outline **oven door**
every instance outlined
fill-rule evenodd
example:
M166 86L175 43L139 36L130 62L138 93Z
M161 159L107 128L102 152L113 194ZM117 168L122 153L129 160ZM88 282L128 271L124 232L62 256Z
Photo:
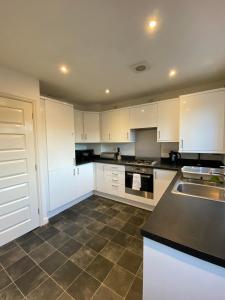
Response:
M126 171L125 176L125 192L129 194L131 194L146 198L153 199L153 174L143 174L136 172L134 173L138 174L136 173L140 174L141 178L141 186L140 190L134 190L132 189L133 177L133 172Z

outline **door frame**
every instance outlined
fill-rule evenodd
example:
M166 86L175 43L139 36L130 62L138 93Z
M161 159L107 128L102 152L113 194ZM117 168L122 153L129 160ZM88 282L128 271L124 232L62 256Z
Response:
M46 173L47 167L46 163L47 158L46 154L45 143L44 142L42 146L41 140L45 142L46 141L45 136L45 131L42 129L45 128L43 109L42 108L43 104L41 102L41 98L37 99L31 99L24 97L19 97L11 94L5 93L0 92L0 97L6 98L10 100L15 100L32 104L33 120L34 144L35 153L34 154L35 158L36 174L37 196L38 203L39 217L39 226L42 226L48 223L47 210L47 205L46 207L48 196L47 197L46 187L48 190L48 181L46 182Z

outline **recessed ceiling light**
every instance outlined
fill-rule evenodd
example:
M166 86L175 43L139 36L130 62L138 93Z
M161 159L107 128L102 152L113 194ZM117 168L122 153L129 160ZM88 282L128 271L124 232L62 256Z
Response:
M62 65L60 66L60 70L63 74L67 74L69 71L68 67L64 65Z
M105 94L110 94L110 90L108 89L106 89L105 92Z
M149 21L148 25L151 30L154 30L155 29L157 25L157 21L154 19L153 19Z
M177 73L178 72L174 69L172 69L171 71L170 69L169 76L170 77L174 77Z

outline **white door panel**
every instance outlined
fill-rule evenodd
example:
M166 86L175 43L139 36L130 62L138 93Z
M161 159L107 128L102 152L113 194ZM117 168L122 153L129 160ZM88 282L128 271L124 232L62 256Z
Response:
M35 157L34 138L32 114L32 104L20 101L10 99L0 98L0 213L0 246L22 235L38 226L39 222L35 165Z

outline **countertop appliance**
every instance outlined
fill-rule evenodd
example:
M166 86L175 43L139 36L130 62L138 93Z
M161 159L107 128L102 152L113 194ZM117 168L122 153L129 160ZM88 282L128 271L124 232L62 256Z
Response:
M137 196L146 198L151 199L153 199L153 169L147 167L147 168L139 166L130 166L126 165L125 168L125 192L128 194L132 194ZM140 174L140 190L137 190L132 188L133 184L134 174Z
M116 160L117 158L117 152L101 152L100 157L101 159L105 159Z
M94 150L92 149L87 149L85 150L75 150L76 158L76 163L81 164L79 163L92 162L93 160L94 154Z
M178 152L172 151L169 153L169 157L171 162L172 163L176 164L181 158L181 154Z

